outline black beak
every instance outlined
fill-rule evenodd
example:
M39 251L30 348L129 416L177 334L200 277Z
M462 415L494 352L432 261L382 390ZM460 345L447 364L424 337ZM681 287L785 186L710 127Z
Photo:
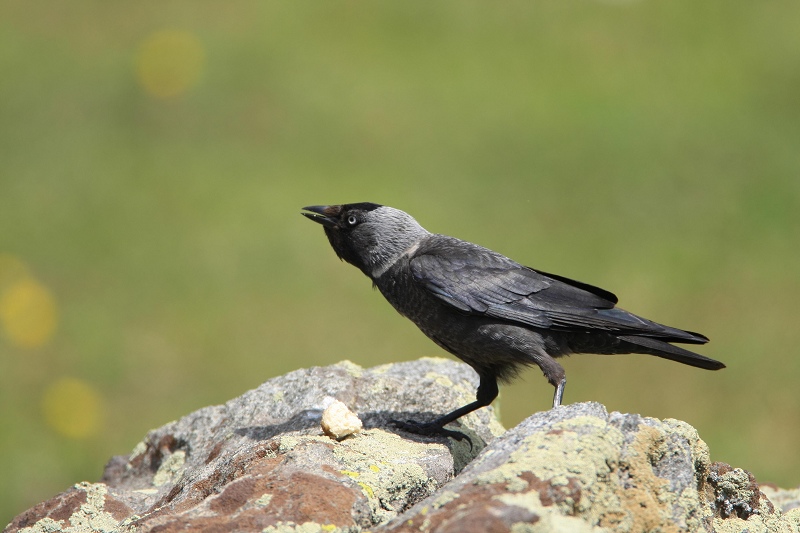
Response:
M326 227L334 227L338 225L335 219L327 214L331 212L330 206L308 206L301 209L304 211L310 211L310 213L303 212L302 214L311 220L321 224Z

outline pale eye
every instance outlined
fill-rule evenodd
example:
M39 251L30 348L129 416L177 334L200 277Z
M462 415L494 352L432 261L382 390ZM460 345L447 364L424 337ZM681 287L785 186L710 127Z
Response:
M352 226L356 225L358 221L356 217L357 216L351 215L347 218L347 223Z

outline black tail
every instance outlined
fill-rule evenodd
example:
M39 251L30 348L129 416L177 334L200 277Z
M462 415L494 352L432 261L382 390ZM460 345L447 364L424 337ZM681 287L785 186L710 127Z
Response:
M634 336L619 336L618 339L627 343L632 344L631 353L643 353L653 355L678 362L695 367L711 370L716 370L725 368L724 364L713 359L703 356L652 337ZM679 342L693 342L690 340L682 340ZM699 339L693 343L701 343ZM699 337L706 338L698 335Z

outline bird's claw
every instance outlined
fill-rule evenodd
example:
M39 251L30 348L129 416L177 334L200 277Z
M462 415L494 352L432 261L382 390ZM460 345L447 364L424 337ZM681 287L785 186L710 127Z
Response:
M410 433L427 436L443 436L452 438L458 441L466 440L472 450L473 444L469 436L463 433L457 431L446 429L436 422L422 423L409 420L405 421L395 420L388 421L397 428L406 431Z

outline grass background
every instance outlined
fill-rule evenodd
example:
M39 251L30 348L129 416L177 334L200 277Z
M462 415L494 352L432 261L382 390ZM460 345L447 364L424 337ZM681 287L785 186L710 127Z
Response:
M497 6L474 2L169 2L119 3L79 1L62 4L8 0L0 4L0 247L6 266L23 264L54 301L58 327L36 347L20 346L7 331L0 342L0 523L79 480L97 480L108 457L129 452L148 430L208 404L220 403L286 371L348 359L364 366L444 354L384 302L359 272L337 260L319 228L298 214L308 204L374 201L407 210L429 229L477 242L536 267L598 285L619 294L622 307L670 325L700 331L713 340L701 353L725 362L729 368L715 374L644 356L574 356L564 362L569 378L565 402L600 401L612 410L683 419L697 427L716 459L750 470L762 481L799 485L800 292L800 3L785 1L508 2ZM138 73L148 39L166 29L190 36L201 54L196 79L168 98L149 92ZM549 405L553 392L536 369L502 391L500 407L506 427ZM66 376L81 387L57 388Z

